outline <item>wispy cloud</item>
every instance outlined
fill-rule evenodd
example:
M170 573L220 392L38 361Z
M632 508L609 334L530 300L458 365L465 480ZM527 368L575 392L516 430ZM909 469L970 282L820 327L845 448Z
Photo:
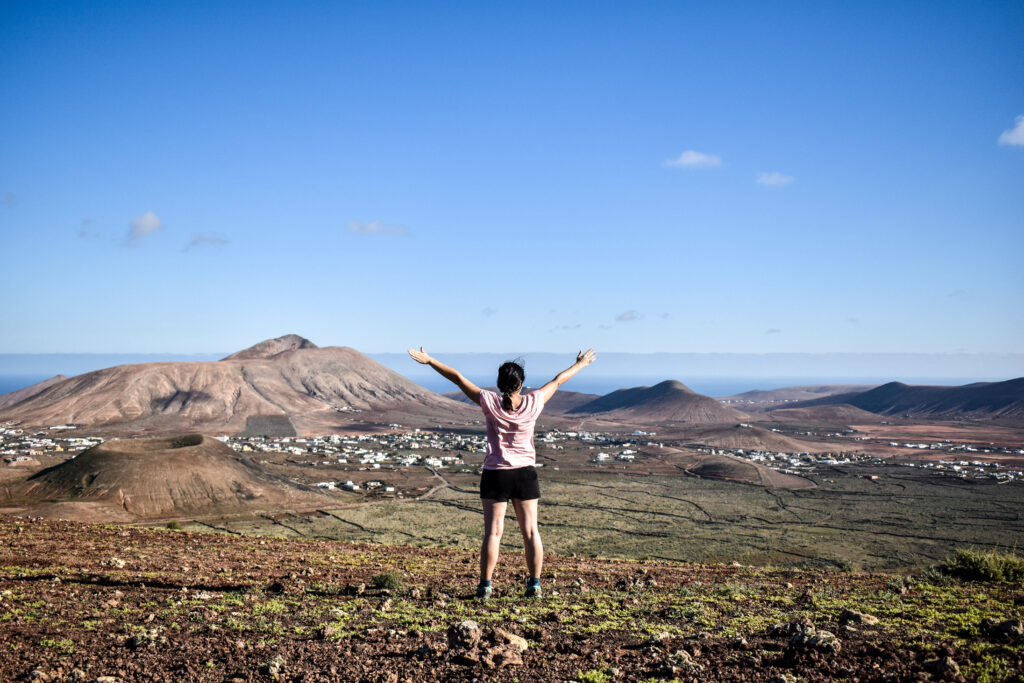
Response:
M779 334L783 331L782 330L778 328L771 328L767 330L766 329L766 334Z
M638 311L630 309L616 316L615 320L619 322L629 322L634 321L640 319L641 315Z
M350 233L366 234L370 235L375 234L387 234L400 235L407 234L408 231L405 226L396 224L386 224L378 219L370 222L365 222L351 221L347 223L346 230Z
M695 150L686 150L677 157L673 159L669 159L664 162L664 166L671 168L712 168L722 166L722 160L716 155L703 153Z
M492 317L498 311L490 306L486 306L481 312L484 317Z
M134 246L139 244L140 240L149 235L159 231L164 227L162 222L158 216L152 211L147 212L135 218L131 221L127 239L128 244Z
M790 184L795 180L794 177L786 175L776 171L771 172L762 172L758 174L756 181L759 184L769 186L784 186Z
M194 248L202 246L222 246L229 243L228 239L212 234L195 234L184 248L184 251L188 251Z
M998 144L1012 146L1024 146L1024 114L1016 117L1014 127L1003 132L998 139Z

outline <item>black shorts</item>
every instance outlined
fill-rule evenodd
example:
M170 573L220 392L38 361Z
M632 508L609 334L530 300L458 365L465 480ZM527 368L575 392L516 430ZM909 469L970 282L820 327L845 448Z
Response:
M540 498L539 481L536 468L531 466L517 468L492 470L484 469L482 473L480 485L480 499L490 499L502 502L507 502L511 499L524 500L534 500Z

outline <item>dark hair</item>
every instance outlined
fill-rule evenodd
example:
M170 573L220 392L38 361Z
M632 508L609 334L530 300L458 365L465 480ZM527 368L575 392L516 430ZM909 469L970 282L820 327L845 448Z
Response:
M502 395L502 408L506 411L511 411L513 407L510 394L522 388L525 378L525 371L521 360L504 362L498 369L497 386Z

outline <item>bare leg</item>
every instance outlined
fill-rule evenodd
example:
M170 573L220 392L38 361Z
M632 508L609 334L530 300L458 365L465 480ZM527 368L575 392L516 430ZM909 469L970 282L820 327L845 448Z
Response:
M490 581L498 558L500 542L503 534L504 518L507 506L507 502L502 502L491 499L482 499L485 529L480 552L480 581Z
M538 508L538 499L522 500L512 499L513 504L520 529L523 537L526 563L531 578L539 578L541 573L543 561L543 548L538 526L537 512Z

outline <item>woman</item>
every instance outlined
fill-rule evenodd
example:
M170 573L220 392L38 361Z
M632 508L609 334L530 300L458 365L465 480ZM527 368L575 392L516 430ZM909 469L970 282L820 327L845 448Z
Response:
M501 395L478 387L454 369L431 357L420 347L419 351L408 349L410 356L419 363L428 365L460 388L469 399L481 406L486 419L487 433L487 446L480 486L485 528L480 554L480 581L476 594L479 599L488 599L492 595L491 579L498 555L507 504L511 500L524 541L526 562L530 577L525 592L526 597L540 597L540 578L543 561L543 548L537 524L537 506L540 494L535 464L536 455L533 443L534 426L545 404L563 384L597 358L593 349L579 352L575 363L539 389L524 396L522 390L525 377L523 366L515 362L506 362L498 368L497 386Z

